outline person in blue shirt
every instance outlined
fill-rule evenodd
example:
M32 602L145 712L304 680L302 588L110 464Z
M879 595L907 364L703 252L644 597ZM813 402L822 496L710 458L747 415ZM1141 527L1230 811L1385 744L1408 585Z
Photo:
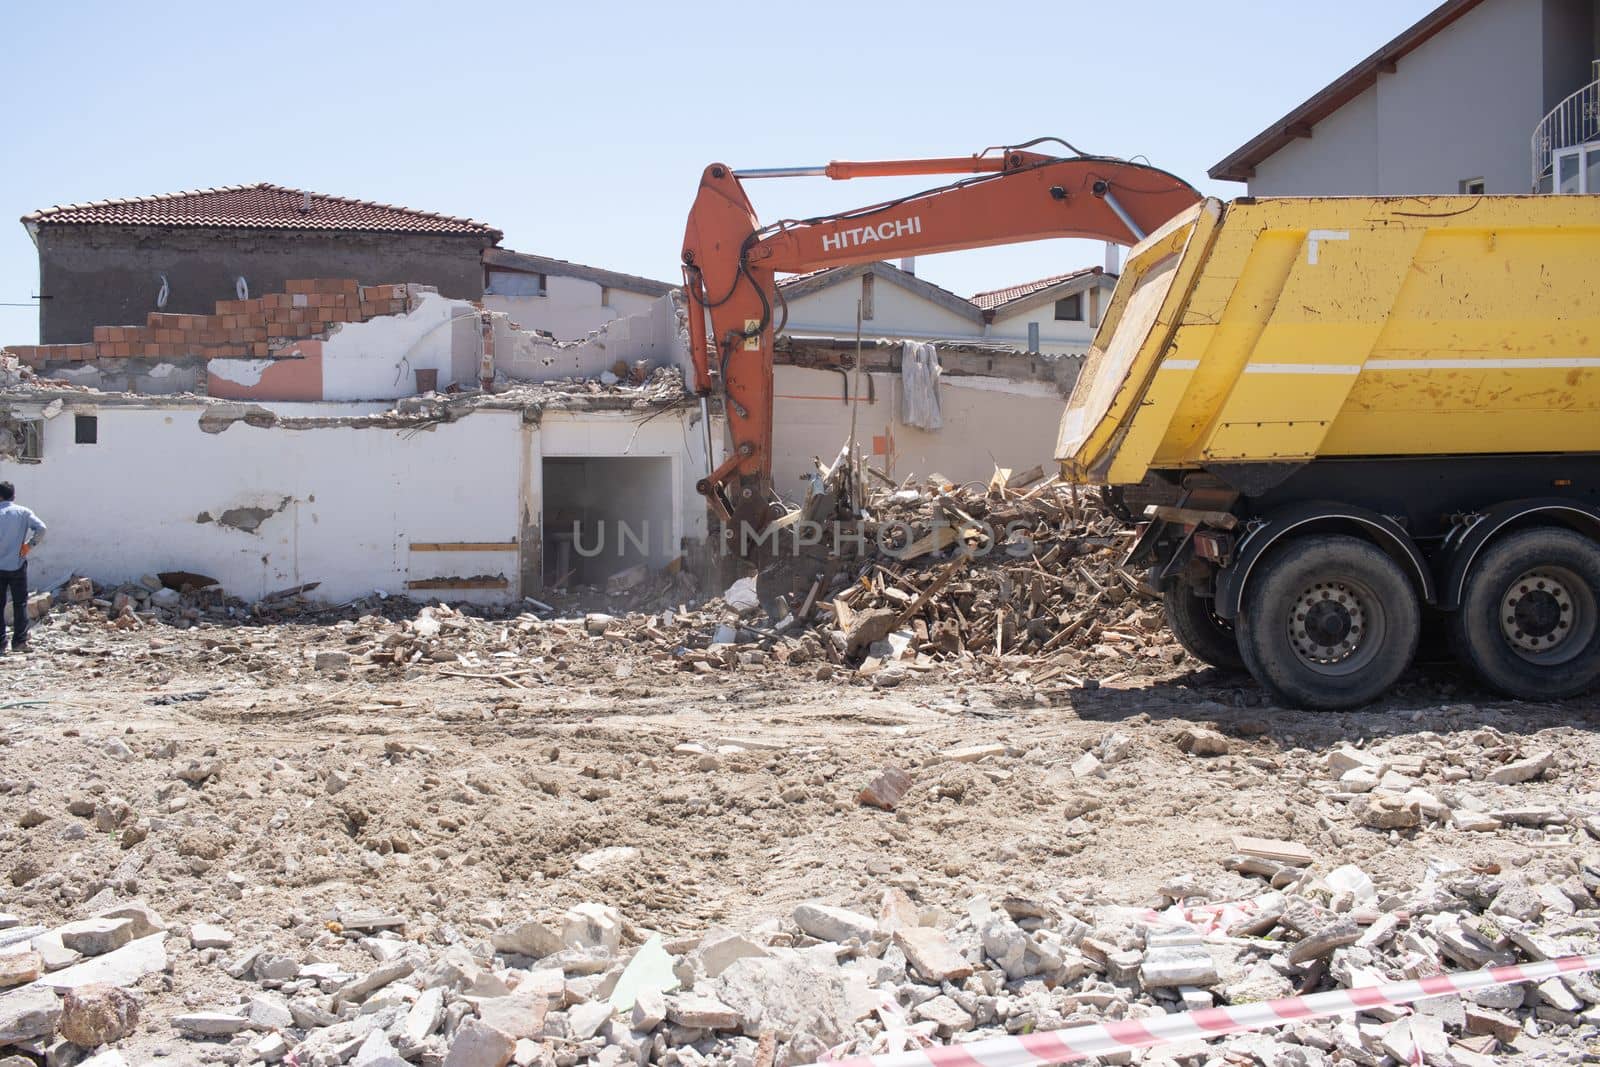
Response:
M31 510L15 503L15 489L11 482L0 482L0 655L5 649L4 601L8 592L13 611L12 651L26 651L28 626L27 607L27 557L30 549L42 541L47 527Z

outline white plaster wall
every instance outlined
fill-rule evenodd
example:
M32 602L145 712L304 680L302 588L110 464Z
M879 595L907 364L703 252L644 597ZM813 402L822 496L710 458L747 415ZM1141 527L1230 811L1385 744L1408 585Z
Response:
M1056 320L1054 316L1054 301L1006 315L998 315L985 329L985 340L1006 344L1023 351L1027 351L1029 323L1039 323L1040 352L1047 354L1078 355L1087 354L1096 328L1088 321L1091 311L1091 291L1084 291L1082 295L1085 320L1078 322ZM1109 301L1111 289L1107 286L1099 295L1095 313L1100 313Z
M545 381L571 377L596 377L619 361L630 364L642 359L654 366L678 366L684 370L686 381L692 377L687 349L687 338L677 304L670 294L649 301L641 312L614 320L579 341L554 344L534 334L511 328L516 316L495 318L495 369L514 380Z
M934 340L981 337L983 324L927 300L879 277L874 284L874 316L862 324L863 336ZM836 336L853 336L856 328L856 307L861 294L860 279L852 279L788 301L787 333Z
M521 413L482 411L428 432L338 428L314 430L257 429L238 422L219 435L201 432L197 424L201 407L187 408L69 407L99 416L99 444L74 445L74 419L60 416L46 424L43 463L24 465L0 462L0 477L17 483L19 496L47 522L50 536L30 562L35 587L48 588L76 572L114 583L165 570L185 570L214 576L232 593L249 599L309 581L323 583L314 595L336 603L374 592L404 593L407 579L503 573L517 592L517 555L411 553L411 541L517 541ZM235 506L277 507L286 497L289 503L252 533L195 520L202 511L216 516ZM487 601L505 595L494 591L416 593L459 601ZM329 404L321 414L347 414L349 409Z
M1051 472L1058 425L1064 403L1056 388L1046 383L1017 383L994 378L944 378L941 383L942 430L925 432L900 422L901 398L899 374L874 374L877 402L870 404L864 382L857 412L857 435L865 450L871 450L874 437L893 436L895 454L887 470L893 478L938 472L956 481L988 481L996 464L1021 470L1040 463ZM843 382L836 372L781 366L775 368L774 483L781 495L795 501L803 494L802 478L813 470L813 455L831 463L849 437L852 407L842 402ZM885 459L875 456L873 465L885 470Z
M1528 193L1530 186L1530 137L1545 112L1544 3L1539 0L1488 0L1399 60L1395 74L1380 74L1375 86L1314 127L1312 138L1296 140L1259 164L1249 187L1251 195L1398 195L1459 193L1461 181L1483 177L1489 193Z
M546 295L508 295L494 292L493 271L489 290L485 294L483 304L492 311L503 312L524 328L547 331L562 341L575 341L619 318L646 312L657 297L610 288L606 296L610 306L602 305L602 286L592 281L553 274L548 274Z
M1295 140L1258 165L1256 177L1248 183L1252 196L1310 195L1376 195L1378 191L1378 87L1373 86L1313 128L1313 137Z
M1400 61L1396 76L1380 76L1378 140L1380 194L1457 193L1460 180L1483 176L1489 193L1528 193L1531 185L1531 135L1543 115L1543 4L1534 0L1488 0Z
M874 285L874 318L862 323L863 337L920 340L978 340L1004 344L1026 352L1029 322L1040 323L1040 351L1049 354L1082 354L1087 352L1094 330L1088 322L1075 323L1055 320L1053 303L1003 316L988 324L967 318L879 278ZM790 300L787 335L854 337L856 305L860 295L860 279L852 280ZM1100 295L1100 308L1109 300L1110 286ZM1087 315L1089 291L1083 292Z
M475 357L481 341L475 329L460 329L457 320L476 320L477 313L468 302L445 298L436 293L423 293L416 309L404 314L379 316L362 323L349 323L332 332L323 345L323 398L328 401L387 400L416 394L415 369L438 370L438 383L441 389L455 380L454 348L465 345L472 349L465 354ZM476 358L462 361L459 366L475 366Z

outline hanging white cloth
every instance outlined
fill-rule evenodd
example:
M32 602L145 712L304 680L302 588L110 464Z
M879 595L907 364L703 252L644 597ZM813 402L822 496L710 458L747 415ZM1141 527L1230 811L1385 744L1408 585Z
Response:
M903 423L913 427L933 431L942 428L939 391L941 369L936 348L932 343L905 341L903 345L902 362Z

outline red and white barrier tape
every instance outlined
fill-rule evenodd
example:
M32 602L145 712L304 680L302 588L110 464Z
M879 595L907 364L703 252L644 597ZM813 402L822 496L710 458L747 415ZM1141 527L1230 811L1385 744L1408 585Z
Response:
M1062 1063L1129 1050L1197 1039L1207 1039L1299 1021L1358 1012L1369 1007L1404 1005L1423 999L1524 982L1538 982L1562 975L1600 970L1600 954L1428 977L1418 980L1319 993L1252 1004L1212 1008L1140 1019L1133 1019L873 1056L859 1056L830 1061L829 1067L1018 1067Z

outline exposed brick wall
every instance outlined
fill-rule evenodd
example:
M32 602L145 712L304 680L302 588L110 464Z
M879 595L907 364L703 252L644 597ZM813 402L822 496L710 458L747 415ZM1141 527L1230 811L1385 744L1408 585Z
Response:
M270 358L291 353L293 341L325 334L338 323L356 322L408 310L410 288L405 283L363 286L353 279L288 280L285 291L247 300L219 300L212 315L150 313L143 326L95 326L91 343L7 347L5 351L36 370L49 363L122 358Z

